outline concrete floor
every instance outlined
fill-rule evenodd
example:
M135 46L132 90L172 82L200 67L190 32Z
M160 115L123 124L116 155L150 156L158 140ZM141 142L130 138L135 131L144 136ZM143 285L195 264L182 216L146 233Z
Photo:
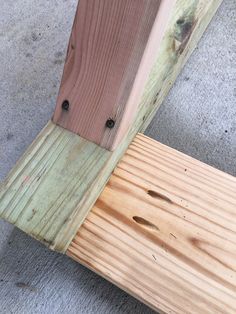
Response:
M77 0L7 0L0 0L1 13L0 18L0 107L0 180L3 180L5 176L52 115L63 67L65 53ZM166 144L231 174L236 176L236 0L224 0L224 2L187 65L172 89L168 97L151 124L146 134ZM49 251L40 244L6 223L0 222L0 314L17 313L51 313L153 313L149 309L117 288L68 258Z

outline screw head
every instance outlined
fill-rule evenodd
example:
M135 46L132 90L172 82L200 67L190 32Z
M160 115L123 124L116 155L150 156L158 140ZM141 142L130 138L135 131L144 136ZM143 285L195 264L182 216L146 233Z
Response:
M114 128L115 124L115 121L113 119L109 118L106 122L106 127L110 129Z
M62 104L62 109L65 111L69 111L70 104L68 100L64 100Z

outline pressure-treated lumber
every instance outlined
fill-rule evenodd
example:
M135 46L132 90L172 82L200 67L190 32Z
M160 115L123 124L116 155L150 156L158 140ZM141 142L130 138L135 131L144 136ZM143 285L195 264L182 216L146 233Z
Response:
M159 49L175 0L80 0L70 39L63 77L53 121L59 125L78 134L85 139L92 141L108 149L114 150L127 132L136 114L144 88ZM112 125L106 126L108 120Z
M222 0L205 1L201 0L195 1L177 0L172 17L158 54L157 59L146 86L135 120L125 138L114 152L110 152L50 122L37 138L11 172L8 177L0 186L0 217L8 221L35 238L43 242L51 248L61 252L65 252L88 213L99 196L117 163L138 131L143 131L150 121L172 85L181 69L191 53Z
M236 314L236 178L217 170L181 153L142 135L138 135L132 143L111 177L108 183L68 249L67 254L74 259L88 267L125 290L156 310L161 310L167 313L231 313Z

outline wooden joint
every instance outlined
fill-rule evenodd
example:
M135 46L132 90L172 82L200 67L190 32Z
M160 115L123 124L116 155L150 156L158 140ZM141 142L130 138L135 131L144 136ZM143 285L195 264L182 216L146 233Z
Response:
M65 253L72 240L105 186L111 174L138 132L144 131L156 112L197 43L222 0L211 0L207 5L205 0L193 0L189 1L177 0L159 51L156 55L156 60L148 79L141 100L137 99L138 106L136 115L127 134L122 140L114 152L109 151L78 135L50 122L36 139L19 161L7 178L0 186L0 217L13 224L28 234L42 242L54 250ZM59 117L62 104L65 116L71 114L71 95L82 97L82 88L79 94L76 88L67 95L67 75L76 84L77 78L73 73L80 69L75 65L80 64L80 58L70 59L69 52L64 72L61 89L59 95L58 109ZM98 0L94 1L90 0L80 0L80 5L84 5L86 13L86 5L94 4L94 10L97 4L117 3L122 6L125 2L132 4L145 2L137 0L129 1ZM109 113L104 119L103 124L108 123L109 132L113 132L117 126L112 127L113 116ZM87 68L88 64L85 57L80 65ZM74 39L72 31L71 43L77 43L80 38ZM75 19L74 29L82 21ZM71 50L74 46L75 54L80 52L73 44ZM155 0L144 0L151 5ZM180 50L178 44L182 45ZM78 106L82 111L82 106Z
M222 0L177 0L158 54L156 53L171 5L175 1L163 0L80 0L70 41L61 87L53 120L57 125L50 121L25 153L0 187L0 217L13 224L52 249L66 254L109 280L155 309L168 313L236 313L236 278L235 209L236 179L137 133L144 130L156 112L197 43ZM114 153L100 146L112 149L119 143ZM144 83L152 66L151 73L144 88Z

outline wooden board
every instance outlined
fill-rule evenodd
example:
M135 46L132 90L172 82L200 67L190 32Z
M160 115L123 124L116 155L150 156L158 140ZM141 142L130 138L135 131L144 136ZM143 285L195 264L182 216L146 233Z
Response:
M167 0L80 0L72 31L59 95L53 121L59 125L78 134L82 137L108 149L114 150L127 132L134 119L148 76L155 61L175 0Z
M54 250L65 252L76 233L103 189L113 170L138 131L143 131L150 121L171 87L181 69L195 47L198 41L222 0L214 0L206 2L202 0L178 0L176 4L171 22L168 26L168 30L163 40L155 65L149 78L134 122L126 137L114 152L112 153L50 122L27 151L0 187L0 217L15 225L19 228L47 245Z
M142 135L138 135L133 142L114 172L105 188L68 249L67 254L74 259L106 278L156 310L161 310L167 313L236 313L236 178L217 170L179 152L161 144Z

